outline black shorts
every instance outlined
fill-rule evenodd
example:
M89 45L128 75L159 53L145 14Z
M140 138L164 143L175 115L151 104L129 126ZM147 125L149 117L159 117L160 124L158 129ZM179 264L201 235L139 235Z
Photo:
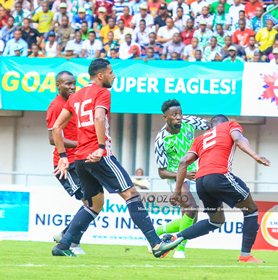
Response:
M196 187L198 195L204 204L205 212L215 212L217 208L221 206L222 202L226 203L228 205L232 208L238 203L246 199L250 193L249 189L246 185L242 180L231 173L224 174L210 174L197 179L196 182Z
M56 177L70 196L73 196L74 195L76 199L81 200L83 197L83 193L82 193L80 180L76 172L74 163L71 163L69 166L67 175L67 179L63 178L61 179L59 178L60 174L56 175Z
M80 179L85 199L88 199L94 196L103 191L103 186L111 193L120 193L125 191L133 186L131 179L124 168L120 164L114 156L106 156L102 157L100 161L95 163L86 163L85 160L77 160L75 161L77 173Z

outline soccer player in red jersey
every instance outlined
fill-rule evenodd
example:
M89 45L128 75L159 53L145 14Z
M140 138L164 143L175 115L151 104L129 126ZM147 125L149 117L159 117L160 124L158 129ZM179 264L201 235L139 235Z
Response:
M84 198L88 201L88 206L84 206L75 216L72 221L69 228L58 245L53 248L52 253L55 256L73 256L69 248L73 238L81 232L84 232L92 221L96 219L102 208L104 203L103 186L110 192L118 193L125 200L132 220L144 234L151 246L155 257L159 257L163 256L170 250L176 247L182 238L174 240L170 235L163 241L157 236L149 216L128 174L113 155L111 151L111 139L109 135L109 125L111 101L111 95L108 89L112 87L112 83L115 78L112 68L109 61L104 59L94 59L89 66L90 83L70 97L54 125L53 130L53 138L60 157L56 170L56 174L60 174L60 178L67 177L68 173L69 161L65 148L62 134L62 130L74 115L77 121L78 144L75 161L76 170L81 182L84 194Z
M76 123L73 117L63 130L63 139L69 161L68 174L67 178L59 178L60 176L56 175L57 178L67 192L70 196L74 196L78 200L82 200L83 198L80 181L76 173L75 169L74 160L77 143L77 130ZM67 71L63 71L58 73L56 77L56 86L58 91L58 95L56 97L51 103L48 108L46 117L46 121L48 130L49 141L51 145L55 145L53 138L52 132L53 126L55 122L62 110L68 99L70 95L74 93L76 89L76 82L75 78L72 73ZM71 250L76 254L86 254L83 250L79 245L82 235L82 233L73 240L71 246ZM53 154L53 158L54 170L57 166L60 158L56 148L55 147ZM69 225L60 233L55 235L53 239L58 243L69 227Z
M196 174L196 186L198 195L203 203L209 219L199 221L194 225L177 234L177 237L182 237L185 239L192 239L207 234L211 231L221 227L225 220L223 209L223 202L232 207L240 208L244 216L241 254L237 261L242 262L251 262L258 263L263 262L250 255L251 250L256 238L258 227L259 229L257 207L251 196L249 189L243 181L231 173L231 165L235 148L238 147L244 152L261 164L266 166L270 166L270 161L264 157L257 154L250 146L248 139L243 136L243 129L239 124L233 121L229 121L227 117L223 115L217 115L211 119L212 129L195 139L191 148L181 162L178 169L176 184L176 189L172 198L173 205L178 204L181 199L181 188L187 173L187 167L199 158L199 168Z

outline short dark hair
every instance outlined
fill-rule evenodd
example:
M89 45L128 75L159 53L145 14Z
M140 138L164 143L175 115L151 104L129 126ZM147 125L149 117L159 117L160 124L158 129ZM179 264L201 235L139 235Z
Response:
M175 99L173 99L165 101L162 105L161 110L163 113L164 115L166 111L171 107L179 107L181 106L179 101Z
M228 117L224 116L226 115L219 114L217 115L216 115L211 118L211 122L212 126L213 127L218 124L221 123L227 122L229 121Z
M59 72L56 76L56 83L60 80L63 75L66 74L70 76L74 76L71 72L67 71L63 71Z
M108 60L102 58L98 58L98 59L93 60L90 65L89 68L88 72L91 78L92 77L94 76L102 70L107 68L107 66L111 64L110 63Z

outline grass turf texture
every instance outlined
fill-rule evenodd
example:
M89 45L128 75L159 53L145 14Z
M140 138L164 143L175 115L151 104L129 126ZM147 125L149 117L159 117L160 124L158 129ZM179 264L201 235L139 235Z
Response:
M4 240L0 242L0 280L35 279L42 280L70 280L91 279L95 280L99 279L106 280L130 279L135 280L157 279L161 280L166 279L176 280L180 279L201 280L219 279L236 280L252 280L277 279L278 271L278 252L258 251L253 251L256 257L264 259L266 263L261 265L253 264L241 264L237 263L238 251L234 250L216 250L194 249L187 249L187 259L172 259L172 252L164 259L155 259L151 254L147 253L146 247L129 246L95 245L81 245L87 254L76 257L53 257L50 252L55 243L8 241Z

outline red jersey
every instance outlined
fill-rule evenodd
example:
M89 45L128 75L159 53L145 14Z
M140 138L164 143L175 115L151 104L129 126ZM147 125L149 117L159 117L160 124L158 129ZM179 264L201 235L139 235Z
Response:
M193 152L198 156L199 160L199 168L197 172L196 177L197 178L210 174L224 174L232 170L231 169L232 161L236 146L231 136L231 132L237 130L241 132L243 131L242 127L238 123L233 121L229 121L218 125L195 139L189 152Z
M51 103L48 108L47 113L46 119L47 125L48 130L52 130L54 124L60 113L64 107L65 103L66 105L66 100L63 99L62 96L58 95L56 97ZM77 141L77 129L76 125L75 118L72 118L65 128L63 130L63 134L64 138L66 138L70 140ZM74 161L75 156L76 148L67 148L66 151L68 157L69 163L73 163ZM55 147L53 154L53 160L54 166L57 166L60 158L56 148Z
M245 47L249 44L249 40L250 36L254 36L255 34L256 33L252 30L247 28L243 31L239 30L239 29L234 32L232 36L232 40L234 44L237 44L243 47Z
M262 7L263 8L262 2L261 4L259 1L257 1L252 4L253 3L247 2L245 5L245 14L247 18L252 19L256 14L256 10L258 7Z
M111 96L109 91L105 88L101 87L96 84L89 84L83 88L75 93L76 94L70 96L64 108L70 112L74 115L77 121L78 147L76 153L76 160L82 160L86 159L88 155L97 150L99 145L95 128L94 121L94 117L95 109L100 107L106 109L107 112L106 119L105 148L103 156L110 155L112 154L111 149L111 139L109 135L109 122L110 114Z

